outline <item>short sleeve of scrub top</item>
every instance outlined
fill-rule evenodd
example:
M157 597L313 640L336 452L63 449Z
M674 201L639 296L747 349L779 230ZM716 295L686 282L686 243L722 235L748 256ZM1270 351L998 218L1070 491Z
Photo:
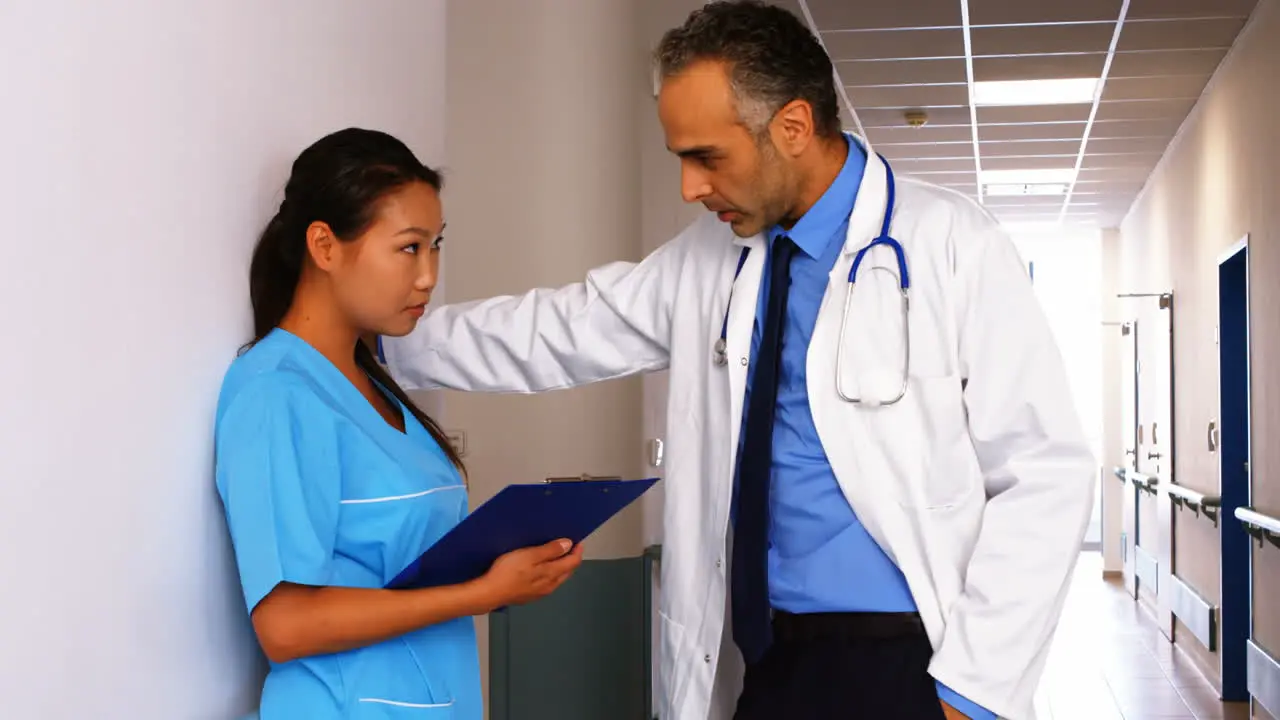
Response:
M219 438L218 483L223 496L246 605L251 612L280 582L316 586L332 585L331 570L341 496L341 481L337 459L314 456L333 446L305 436L325 426L309 427L303 416L322 412L313 392L282 374L243 390L222 421L223 435ZM301 448L307 448L308 456L303 458Z

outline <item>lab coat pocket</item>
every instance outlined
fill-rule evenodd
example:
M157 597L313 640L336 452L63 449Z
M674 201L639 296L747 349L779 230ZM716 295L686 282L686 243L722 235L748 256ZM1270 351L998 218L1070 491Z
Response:
M658 684L659 697L665 697L674 702L679 697L677 684L680 677L679 672L683 655L685 628L660 610L659 614L660 626L660 642Z
M894 429L892 446L898 457L895 463L902 473L896 484L899 503L907 507L932 510L949 508L963 502L973 492L982 486L969 436L961 380L956 374L937 378L912 378L908 394L916 394L912 401L903 408L902 422Z

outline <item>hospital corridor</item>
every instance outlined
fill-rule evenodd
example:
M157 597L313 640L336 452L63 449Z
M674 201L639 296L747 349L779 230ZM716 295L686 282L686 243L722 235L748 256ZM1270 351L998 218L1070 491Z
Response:
M0 364L0 720L1280 720L1280 17L1278 0L0 0L0 304L7 342Z

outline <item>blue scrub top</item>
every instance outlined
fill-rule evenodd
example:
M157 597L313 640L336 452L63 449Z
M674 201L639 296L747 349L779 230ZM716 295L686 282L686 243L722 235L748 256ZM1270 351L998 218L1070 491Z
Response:
M406 427L404 434L392 427L334 365L302 339L278 329L235 360L224 379L216 416L216 477L236 555L246 607L250 611L278 584L380 588L466 516L469 504L463 479L438 444L402 405ZM272 665L263 689L259 714L262 720L290 718L372 720L401 718L481 720L483 712L474 619L466 616L360 649Z

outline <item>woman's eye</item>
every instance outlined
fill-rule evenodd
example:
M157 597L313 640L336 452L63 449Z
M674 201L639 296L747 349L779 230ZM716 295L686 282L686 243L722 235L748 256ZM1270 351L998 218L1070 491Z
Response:
M411 254L417 254L420 244L415 242L402 248L402 250Z

